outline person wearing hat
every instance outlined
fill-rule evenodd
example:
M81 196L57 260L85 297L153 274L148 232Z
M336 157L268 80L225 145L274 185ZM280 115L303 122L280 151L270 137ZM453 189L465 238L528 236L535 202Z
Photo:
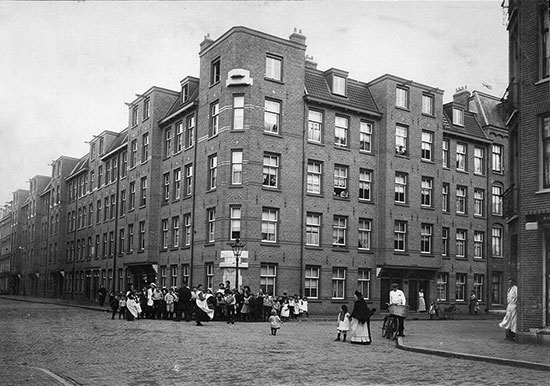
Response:
M403 291L399 289L399 285L396 283L392 283L392 289L389 295L389 304L406 305L406 299ZM405 336L403 332L404 330L404 317L399 316L395 315L399 321L398 332L398 336L404 337Z

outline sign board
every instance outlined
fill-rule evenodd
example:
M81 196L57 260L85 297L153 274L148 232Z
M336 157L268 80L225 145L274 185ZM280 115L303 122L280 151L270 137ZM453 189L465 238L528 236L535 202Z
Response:
M236 268L236 259L234 255L232 250L226 251L221 250L220 255L221 260L219 267L222 268ZM239 269L244 268L248 268L248 251L242 251L241 255L239 258Z

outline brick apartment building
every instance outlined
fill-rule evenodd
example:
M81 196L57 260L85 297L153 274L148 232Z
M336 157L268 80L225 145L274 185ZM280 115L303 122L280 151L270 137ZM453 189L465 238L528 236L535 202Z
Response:
M129 126L120 132L104 131L90 141L90 152L78 160L62 159L71 171L56 169L43 195L51 214L43 227L55 225L41 245L45 257L39 269L54 276L46 281L45 294L94 299L101 283L110 289L123 290L129 282L139 288L152 280L166 287L185 283L213 288L226 279L235 285L237 270L231 246L238 238L246 244L239 262L239 285L277 294L299 294L309 297L311 312L333 311L338 303L352 302L354 290L360 289L373 307L384 310L391 282L400 283L414 311L418 306L418 291L423 288L427 302L455 303L465 311L471 291L475 291L485 310L504 308L507 271L506 230L502 215L503 170L492 166L506 164L506 150L495 156L495 146L507 146L507 135L499 114L500 100L486 94L459 89L451 102L443 105L443 90L388 74L367 83L350 78L346 70L331 68L323 72L306 52L306 38L299 30L284 39L243 27L234 27L214 41L208 35L200 45L199 77L185 77L178 92L153 87L129 104ZM56 205L65 208L67 218L52 216Z
M510 232L509 247L512 267L518 281L518 331L520 340L528 340L537 336L537 331L550 325L550 72L549 5L547 1L510 1L502 2L508 17L509 47L509 86L505 97L506 111L506 122L510 137L510 166L507 174L509 178L508 187L505 193L505 214Z

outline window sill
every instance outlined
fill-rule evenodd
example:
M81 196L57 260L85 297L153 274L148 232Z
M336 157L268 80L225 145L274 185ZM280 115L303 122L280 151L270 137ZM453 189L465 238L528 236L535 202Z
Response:
M281 189L277 187L271 187L262 185L262 190L267 191L279 192L280 194L281 190Z
M427 114L429 113L422 112L421 115L428 118L436 118L436 116L432 114Z
M308 139L308 141L307 139L308 144L319 146L325 147L324 146L326 145L322 142L316 141Z
M421 158L421 162L429 164L433 164L434 166L435 162L433 160L429 159Z
M550 77L545 77L547 78L543 78L533 84L536 86L546 83L550 82Z
M457 169L456 168L456 172L464 174L469 174L467 170Z
M410 109L407 107L401 106L397 106L396 104L395 108L398 110L409 112L410 112Z
M434 211L435 209L435 208L431 206L427 206L421 205L421 209Z
M209 87L211 88L215 86L220 84L220 81L219 80L215 82L210 84Z
M406 154L401 154L398 152L396 152L395 155L395 157L400 158L406 159L410 159L409 155L405 153Z
M347 151L351 151L349 147L348 146L344 146L336 145L335 143L334 148L334 149Z
M265 135L278 138L283 138L283 137L279 132L275 133L276 132L265 131L264 129L263 134Z
M407 252L403 251L395 251L394 249L393 254L395 255L404 256L408 256L411 255Z
M260 241L260 246L277 247L279 248L281 246L275 242Z
M375 154L371 151L360 149L359 150L360 154L370 155L374 155Z
M363 204L367 204L374 205L374 202L371 200L363 199L359 199L358 202Z
M306 192L306 195L311 197L315 197L322 198L324 197L324 194L320 193Z
M359 249L356 251L360 254L374 254L374 251L369 249L368 250L366 249Z
M346 248L348 247L344 247L334 246L334 244L332 247L332 251L335 252L342 252L346 253L351 252Z
M268 81L282 85L286 84L281 80L273 78L265 77L264 76L264 80Z
M534 193L537 195L542 194L546 194L550 193L550 188L546 188L539 190Z
M230 189L239 189L243 188L243 184L232 184L227 187Z
M427 253L421 252L420 256L422 257L429 258L435 258L435 255L431 254L432 253Z
M409 204L408 203L398 202L394 202L395 207L396 206L403 207L409 207Z

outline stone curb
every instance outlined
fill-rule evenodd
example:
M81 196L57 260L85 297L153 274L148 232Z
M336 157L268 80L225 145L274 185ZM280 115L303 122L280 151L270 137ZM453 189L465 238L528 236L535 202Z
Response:
M479 361L503 365L525 368L542 371L550 371L550 365L532 362L509 359L476 355L474 354L470 354L458 353L449 351L415 347L407 346L403 344L403 338L399 337L396 342L396 347L401 350L439 356L461 359Z

